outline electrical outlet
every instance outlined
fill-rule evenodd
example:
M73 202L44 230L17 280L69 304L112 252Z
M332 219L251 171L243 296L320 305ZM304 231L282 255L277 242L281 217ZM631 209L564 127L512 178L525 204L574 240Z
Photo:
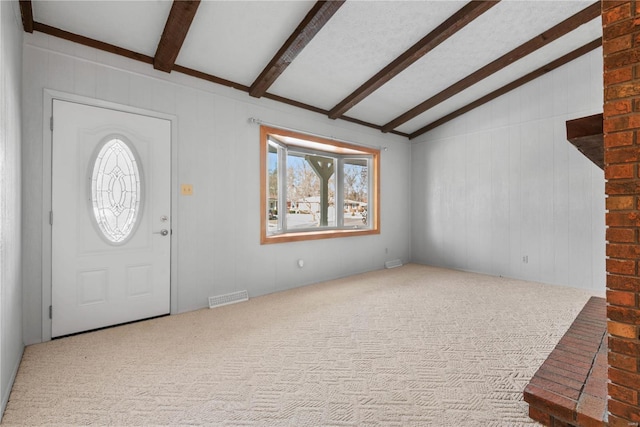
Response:
M181 187L181 194L184 195L193 195L193 186L190 184L182 184Z

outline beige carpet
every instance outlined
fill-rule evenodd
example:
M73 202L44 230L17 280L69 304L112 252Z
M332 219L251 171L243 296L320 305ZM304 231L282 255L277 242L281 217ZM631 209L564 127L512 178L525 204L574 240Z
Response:
M317 426L502 426L535 425L527 416L527 404L522 401L522 390L591 295L576 289L471 274L409 264L396 269L373 272L257 298L244 303L172 316L47 342L27 348L4 416L2 425L110 425Z

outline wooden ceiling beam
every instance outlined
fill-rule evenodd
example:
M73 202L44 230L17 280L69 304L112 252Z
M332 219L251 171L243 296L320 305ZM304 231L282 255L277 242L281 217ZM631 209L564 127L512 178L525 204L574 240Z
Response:
M33 27L34 23L33 16L32 4L31 0L19 0L19 3L24 31L29 33L33 33Z
M322 0L317 2L275 55L250 87L249 94L254 97L260 97L264 95L270 87L289 65L331 18L340 7L344 4L345 0L332 0L328 1Z
M173 67L173 71L174 71L200 79L224 86L239 90L243 92L248 92L249 89L248 86L244 85L225 79L200 71L190 68L175 64Z
M500 88L461 108L433 122L414 132L409 135L409 139L413 139L445 123L470 111L519 87L573 60L578 58L602 45L602 39L599 38L567 54Z
M509 52L468 76L457 82L386 124L382 127L383 132L387 132L403 124L486 78L511 64L574 30L584 24L600 16L602 4L598 1L574 15Z
M325 116L328 115L328 111L311 105L269 93L265 93L264 98L279 102L299 108L321 114ZM352 123L367 127L381 131L381 126L358 119L346 116L343 116L339 119ZM389 133L408 138L409 134L394 130Z
M132 59L149 64L153 64L153 58L147 55L136 52L103 42L53 27L35 21L33 25L33 30L56 37L97 49Z
M171 72L198 8L201 0L174 0L155 54L153 65L155 69L166 72Z
M83 45L149 64L153 64L154 58L149 56L106 43L65 31L60 29L36 22L34 22L33 30ZM249 87L235 82L175 64L173 68L174 71L204 80L248 93ZM274 101L321 114L326 117L328 111L287 98L268 93L264 93L264 97ZM343 115L342 120L381 131L381 126ZM406 133L396 131L390 133L407 138L410 136Z
M492 7L498 4L499 0L491 1L471 1L398 57L330 110L329 117L335 119L341 116L346 112L411 65Z

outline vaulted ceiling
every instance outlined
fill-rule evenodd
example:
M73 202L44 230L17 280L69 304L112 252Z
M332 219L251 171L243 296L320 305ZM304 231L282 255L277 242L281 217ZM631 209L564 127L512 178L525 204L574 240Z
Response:
M162 72L186 74L243 91L254 97L264 97L321 113L333 119L349 121L414 139L433 128L601 46L600 3L591 0L413 1L302 1L92 1L20 0L24 31L45 33L144 62Z

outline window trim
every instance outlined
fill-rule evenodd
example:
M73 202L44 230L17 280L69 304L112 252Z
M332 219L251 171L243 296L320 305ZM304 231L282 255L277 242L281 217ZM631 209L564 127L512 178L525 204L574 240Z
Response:
M266 244L348 237L380 234L380 150L348 143L282 129L261 125L260 132L260 244ZM368 212L370 223L370 228L362 229L338 229L334 228L322 230L302 231L293 231L270 235L267 230L268 182L268 170L267 163L269 139L270 134L290 137L328 145L341 149L356 150L371 156L371 162L372 166L370 196L373 200L369 201L369 205L374 207Z

